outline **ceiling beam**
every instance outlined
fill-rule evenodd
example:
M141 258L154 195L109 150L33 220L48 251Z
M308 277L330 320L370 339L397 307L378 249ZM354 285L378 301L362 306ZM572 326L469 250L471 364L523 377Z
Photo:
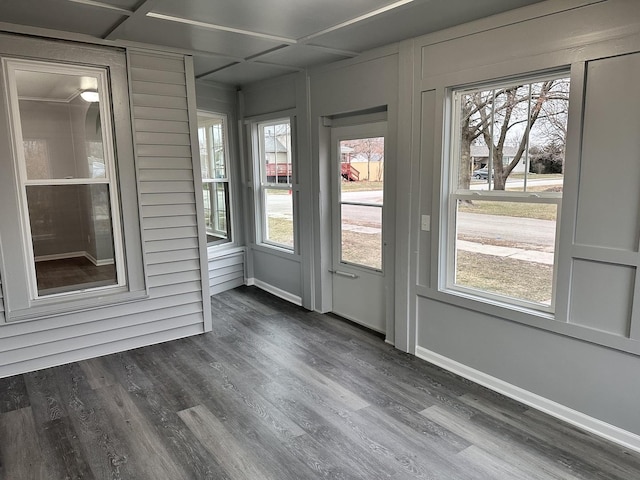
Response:
M133 15L134 11L113 5L93 0L67 0L70 2L95 7L112 10L127 16Z
M362 52L348 50L338 49L321 45L309 43L303 43L304 47L310 48L341 56L348 57L355 57L361 54Z
M200 79L207 76L217 72L231 67L235 65L237 65L241 62L236 62L230 64L207 71L197 75L194 75L196 80Z
M113 27L103 38L107 40L117 40L123 29L126 24L134 22L135 20L145 16L154 6L158 0L142 0L133 10L131 14Z
M413 2L415 0L398 0L398 1L367 13L353 18L330 27L298 39L298 43L306 43L315 38L322 36L326 34L358 23L400 7Z

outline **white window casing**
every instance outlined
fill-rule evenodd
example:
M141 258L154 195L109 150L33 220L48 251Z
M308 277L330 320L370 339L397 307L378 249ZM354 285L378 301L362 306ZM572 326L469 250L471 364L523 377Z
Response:
M543 131L543 126L551 129L553 121L558 120L555 128L566 130L567 115L565 111L553 113L551 106L544 112L545 105L551 105L550 100L565 108L568 104L568 72L564 71L449 90L449 112L449 156L445 158L446 182L442 216L446 233L440 248L440 262L439 289L444 292L490 303L503 307L554 314L560 217L562 198L562 177L558 173L547 188L536 185L535 174L530 173L530 156L535 143L549 140L551 133ZM515 211L543 209L556 220L550 246L530 248L542 250L542 253L527 251L528 247L500 238L501 221L528 223L530 212L503 217L502 207ZM547 273L549 295L543 299L527 298L527 294L509 294L508 284L496 285L505 261L518 265L547 265L541 268ZM471 140L473 146L464 152L468 163L463 166L462 137L463 122L476 115L478 136ZM548 92L534 92L533 86L552 81L566 86L557 100ZM473 229L466 223L474 214L478 218L471 223L485 222L494 223L485 234L468 233ZM462 121L462 98L473 99L473 107L466 110L468 116ZM494 164L494 154L498 159L500 153L504 156L501 168ZM463 245L468 252L463 267L460 258ZM540 102L537 116L533 122L532 106ZM515 272L511 278L526 285L526 281ZM486 207L481 216L472 210L481 206ZM501 107L496 96L501 94L505 100ZM525 92L521 100L516 100L520 88ZM505 131L494 131L496 125L503 126ZM460 215L460 209L467 210L466 217ZM512 168L505 178L502 174L508 168ZM510 166L518 152L521 156ZM465 126L470 133L471 120ZM461 271L468 276L461 280ZM511 110L504 105L515 105ZM460 239L467 234L468 240ZM510 137L512 145L507 145ZM501 185L496 187L496 179Z

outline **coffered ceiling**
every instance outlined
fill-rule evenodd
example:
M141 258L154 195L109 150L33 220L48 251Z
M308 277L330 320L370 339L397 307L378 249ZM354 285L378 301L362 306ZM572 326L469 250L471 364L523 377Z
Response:
M135 44L159 45L194 55L196 78L238 85L277 76L309 67L355 56L366 50L541 1L539 0L142 0L1 0L0 5L0 30L11 30L16 24L82 34L102 39Z

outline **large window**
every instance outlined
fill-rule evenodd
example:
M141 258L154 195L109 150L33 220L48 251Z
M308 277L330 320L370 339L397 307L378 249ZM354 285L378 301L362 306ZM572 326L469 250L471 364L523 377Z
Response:
M452 90L452 115L450 177L448 207L448 240L445 245L446 289L461 292L492 301L550 312L554 309L555 272L559 215L562 198L567 119L570 86L568 73Z
M229 178L227 128L225 116L200 112L198 116L198 134L204 202L205 220L207 239L208 243L219 244L226 243L232 241Z
M13 129L18 190L22 224L22 238L25 243L29 296L32 300L81 292L124 286L126 281L114 157L107 70L56 63L4 59Z
M293 160L291 123L289 119L285 119L257 124L258 150L257 172L259 172L259 189L260 230L262 243L274 245L288 249L294 249L293 197L292 193L293 171Z

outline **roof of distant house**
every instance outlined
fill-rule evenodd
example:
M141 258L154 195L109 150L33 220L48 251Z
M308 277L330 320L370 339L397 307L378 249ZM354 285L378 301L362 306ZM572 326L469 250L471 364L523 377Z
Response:
M287 147L279 140L275 137L271 136L264 136L265 146L265 153L282 153L287 152Z

